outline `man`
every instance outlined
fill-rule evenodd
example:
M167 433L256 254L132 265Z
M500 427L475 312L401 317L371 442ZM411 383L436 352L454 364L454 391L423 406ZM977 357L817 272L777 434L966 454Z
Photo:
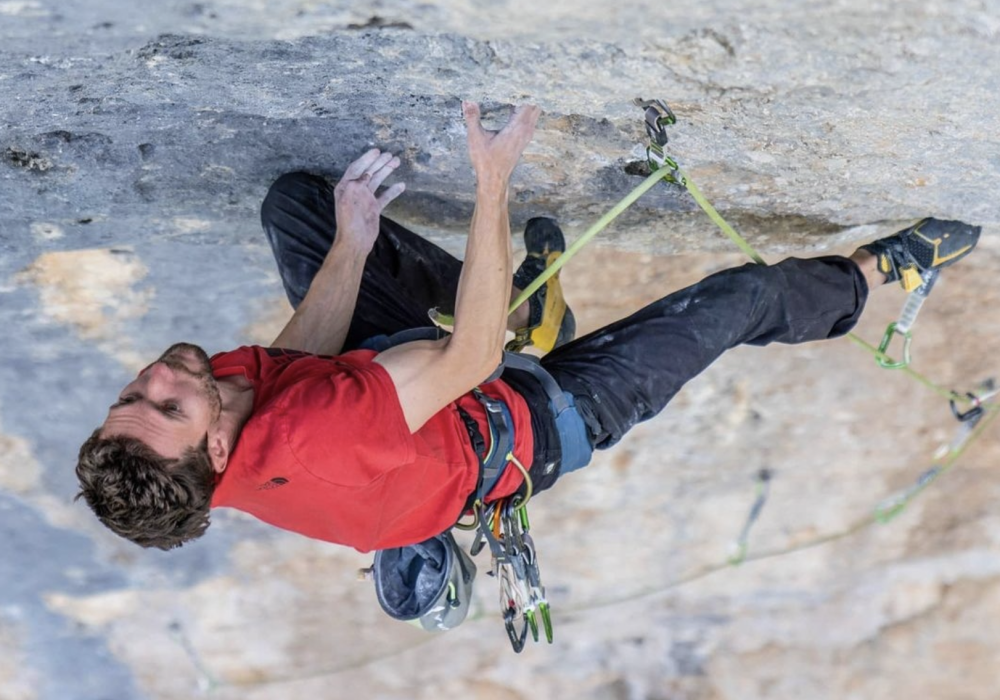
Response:
M107 527L141 545L169 549L201 535L209 523L209 507L235 507L282 528L367 551L418 543L449 529L477 496L490 502L521 489L523 473L505 462L490 476L488 448L508 426L512 460L525 466L536 493L588 461L592 449L612 447L632 426L657 414L683 385L729 348L739 344L796 343L839 336L850 330L861 314L870 288L957 261L975 247L981 229L958 222L930 220L859 249L849 258L835 256L729 269L655 302L629 317L572 342L571 315L557 319L561 335L539 365L548 373L507 368L499 381L485 381L501 363L507 328L529 334L551 307L536 300L507 319L513 273L507 203L509 177L532 134L540 110L522 106L499 133L483 129L477 104L464 103L469 152L476 178L476 204L463 263L380 214L404 190L402 183L378 190L400 161L373 149L351 164L334 190L320 178L300 173L283 176L272 186L262 207L262 221L295 313L270 348L246 347L211 358L190 344L175 345L124 388L104 423L82 447L77 472L83 497ZM562 238L551 219L528 223L529 250L538 258L521 267L518 286L562 249ZM455 313L451 335L407 341L397 334L427 325L427 310L436 306Z

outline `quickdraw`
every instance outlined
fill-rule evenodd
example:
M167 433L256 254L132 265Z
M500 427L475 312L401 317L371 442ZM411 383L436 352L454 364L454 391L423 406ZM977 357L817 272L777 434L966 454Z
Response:
M729 558L729 564L734 565L741 564L746 558L748 550L750 530L760 516L769 494L769 485L772 475L770 470L765 468L760 470L757 475L757 495L741 532L735 543L734 553Z
M939 270L928 270L920 275L922 281L914 290L909 293L902 309L898 320L889 324L878 348L876 360L881 367L891 369L899 369L907 367L911 362L910 347L912 336L912 329L920 310L934 286L939 276ZM888 347L896 335L902 337L902 355L900 360L894 360L887 355Z
M553 632L549 605L541 579L535 547L529 532L530 526L526 509L518 496L497 501L485 507L480 503L475 504L479 528L470 552L475 557L486 545L490 548L492 559L491 575L498 579L500 591L500 607L506 630L513 649L517 654L523 650L529 629L535 642L539 641L539 616L548 644L553 642Z
M983 382L980 388L982 393L978 395L968 391L964 396L972 407L963 412L959 409L955 398L950 399L949 404L951 410L956 419L962 422L978 421L981 417L985 410L985 404L990 401L999 393L996 387L996 383L992 378Z
M980 384L980 394L969 392L965 395L973 401L973 408L963 413L957 410L954 400L950 401L952 411L959 423L953 439L939 448L935 455L938 462L921 474L913 484L900 492L892 495L885 499L876 506L875 517L879 522L886 523L898 516L913 499L936 479L949 469L976 433L976 428L985 414L985 405L997 395L994 379L990 378Z
M676 123L676 117L670 108L662 100L644 100L638 97L632 102L637 106L645 110L645 128L650 141L646 151L647 160L653 171L666 168L670 171L664 175L664 179L675 184L685 185L684 178L680 173L678 163L665 152L664 148L669 140L666 127Z

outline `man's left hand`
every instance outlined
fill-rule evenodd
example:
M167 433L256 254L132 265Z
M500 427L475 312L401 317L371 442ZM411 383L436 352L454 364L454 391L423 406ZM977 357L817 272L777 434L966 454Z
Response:
M404 191L405 183L396 183L376 196L376 192L383 182L400 164L399 158L378 149L371 149L351 164L334 190L336 219L338 232L336 239L338 243L355 245L365 256L371 250L379 230L379 218L384 208Z

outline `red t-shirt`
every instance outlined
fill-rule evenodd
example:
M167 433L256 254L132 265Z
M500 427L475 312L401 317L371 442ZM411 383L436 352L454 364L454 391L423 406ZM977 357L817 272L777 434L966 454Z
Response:
M443 532L455 523L468 497L477 485L479 464L456 404L473 416L488 441L485 410L471 393L439 411L418 432L410 434L391 378L383 367L372 361L377 352L362 349L334 357L253 346L215 355L211 361L216 378L243 374L254 386L253 410L218 481L211 506L235 508L278 527L321 540L351 546L363 552L415 543ZM501 380L482 385L483 393L506 401L515 423L515 455L526 466L531 464L533 445L529 411L523 398ZM512 494L522 483L521 471L510 465L490 494L490 500Z

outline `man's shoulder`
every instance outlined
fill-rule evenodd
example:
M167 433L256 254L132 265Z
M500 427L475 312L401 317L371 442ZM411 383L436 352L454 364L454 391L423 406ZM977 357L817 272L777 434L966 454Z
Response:
M221 374L230 373L237 368L249 374L259 374L268 369L283 368L293 363L305 361L309 364L322 365L340 360L343 356L324 356L316 355L300 350L254 345L245 345L232 350L218 353L211 357L211 363L213 370L217 377Z
M218 365L226 365L241 361L257 355L258 352L265 349L259 346L251 345L238 347L232 350L218 352L211 356L210 362L214 369Z
M252 383L256 394L255 409L277 400L310 403L327 400L331 395L331 382L339 386L352 385L363 387L365 393L381 393L388 384L381 376L381 368L371 361L376 353L364 350L354 351L335 356L319 355L292 349L256 346L245 346L235 350L218 354L212 358L213 375L218 379L240 375L245 377Z

